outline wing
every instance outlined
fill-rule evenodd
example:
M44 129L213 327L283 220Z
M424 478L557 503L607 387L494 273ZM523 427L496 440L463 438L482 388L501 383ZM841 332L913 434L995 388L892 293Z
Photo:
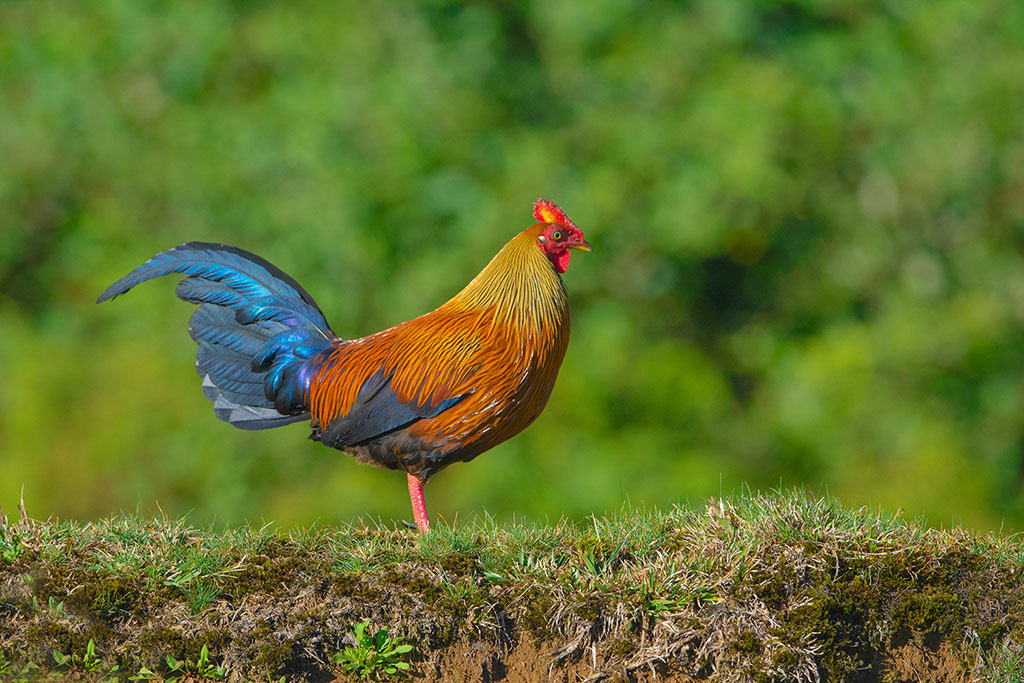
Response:
M420 419L434 417L466 398L467 394L452 397L436 403L401 400L391 386L394 371L386 371L383 365L362 385L351 409L342 417L334 418L319 435L319 440L329 446L336 448L359 444L379 437L402 428Z
M436 311L369 337L337 342L333 351L323 357L314 371L310 386L311 412L321 431L315 438L335 448L362 443L443 413L476 393L472 378L479 369L481 352L489 347L484 338L484 321L479 313L464 315L440 314Z

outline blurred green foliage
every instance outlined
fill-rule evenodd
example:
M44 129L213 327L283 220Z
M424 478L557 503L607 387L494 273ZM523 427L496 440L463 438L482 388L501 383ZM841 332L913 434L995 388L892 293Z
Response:
M174 298L169 277L101 307L92 302L107 285L156 252L191 239L235 243L269 258L311 290L339 335L358 337L430 310L461 288L508 238L531 223L530 205L538 195L558 201L583 229L596 251L575 257L565 278L574 312L573 337L552 401L534 427L470 464L451 467L429 483L427 504L435 514L576 517L643 501L654 504L780 484L829 491L846 502L905 509L935 522L1024 529L1024 3L1007 0L794 0L447 2L177 2L7 0L0 9L0 503L11 512L23 482L32 514L97 517L118 509L186 513L197 521L330 522L362 515L410 517L403 479L307 441L303 426L246 434L217 421L200 393L185 323L192 308Z

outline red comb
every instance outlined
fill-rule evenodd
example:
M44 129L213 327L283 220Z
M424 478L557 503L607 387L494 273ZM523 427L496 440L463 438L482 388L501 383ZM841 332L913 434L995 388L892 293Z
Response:
M534 204L533 215L537 221L545 223L556 223L569 228L579 231L578 227L568 217L560 207L553 202L539 198Z

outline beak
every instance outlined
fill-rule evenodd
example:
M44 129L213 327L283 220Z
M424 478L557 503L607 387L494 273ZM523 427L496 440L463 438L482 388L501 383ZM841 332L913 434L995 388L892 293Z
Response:
M590 244L585 240L581 240L581 242L569 245L569 248L574 249L578 249L582 251L588 252L592 252L592 248Z

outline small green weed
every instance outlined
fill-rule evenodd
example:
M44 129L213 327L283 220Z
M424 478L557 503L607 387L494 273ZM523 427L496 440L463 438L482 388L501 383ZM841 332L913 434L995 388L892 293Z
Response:
M65 654L55 648L52 652L53 658L58 667L65 667L73 669L78 669L93 673L104 673L114 675L120 670L117 664L107 667L97 655L94 640L90 639L84 656L80 657L76 654Z
M0 559L7 563L12 563L18 559L23 555L23 550L20 541L12 540L0 535Z
M390 637L386 628L382 628L373 635L366 633L370 622L364 621L353 626L353 633L357 645L348 647L333 656L333 662L340 665L344 671L355 673L362 678L372 678L376 680L407 672L411 666L401 659L414 648L410 645L401 643L401 639Z
M49 612L52 617L61 617L64 613L64 601L58 601L52 596L49 597L45 607L42 606L36 596L32 596L31 602L33 611L39 612L44 609Z
M169 654L166 658L169 674L165 677L165 681L177 681L186 675L193 675L197 677L213 680L223 680L227 670L222 667L215 667L209 661L209 650L205 643L201 649L199 657L195 665L191 665L185 660L179 660Z

